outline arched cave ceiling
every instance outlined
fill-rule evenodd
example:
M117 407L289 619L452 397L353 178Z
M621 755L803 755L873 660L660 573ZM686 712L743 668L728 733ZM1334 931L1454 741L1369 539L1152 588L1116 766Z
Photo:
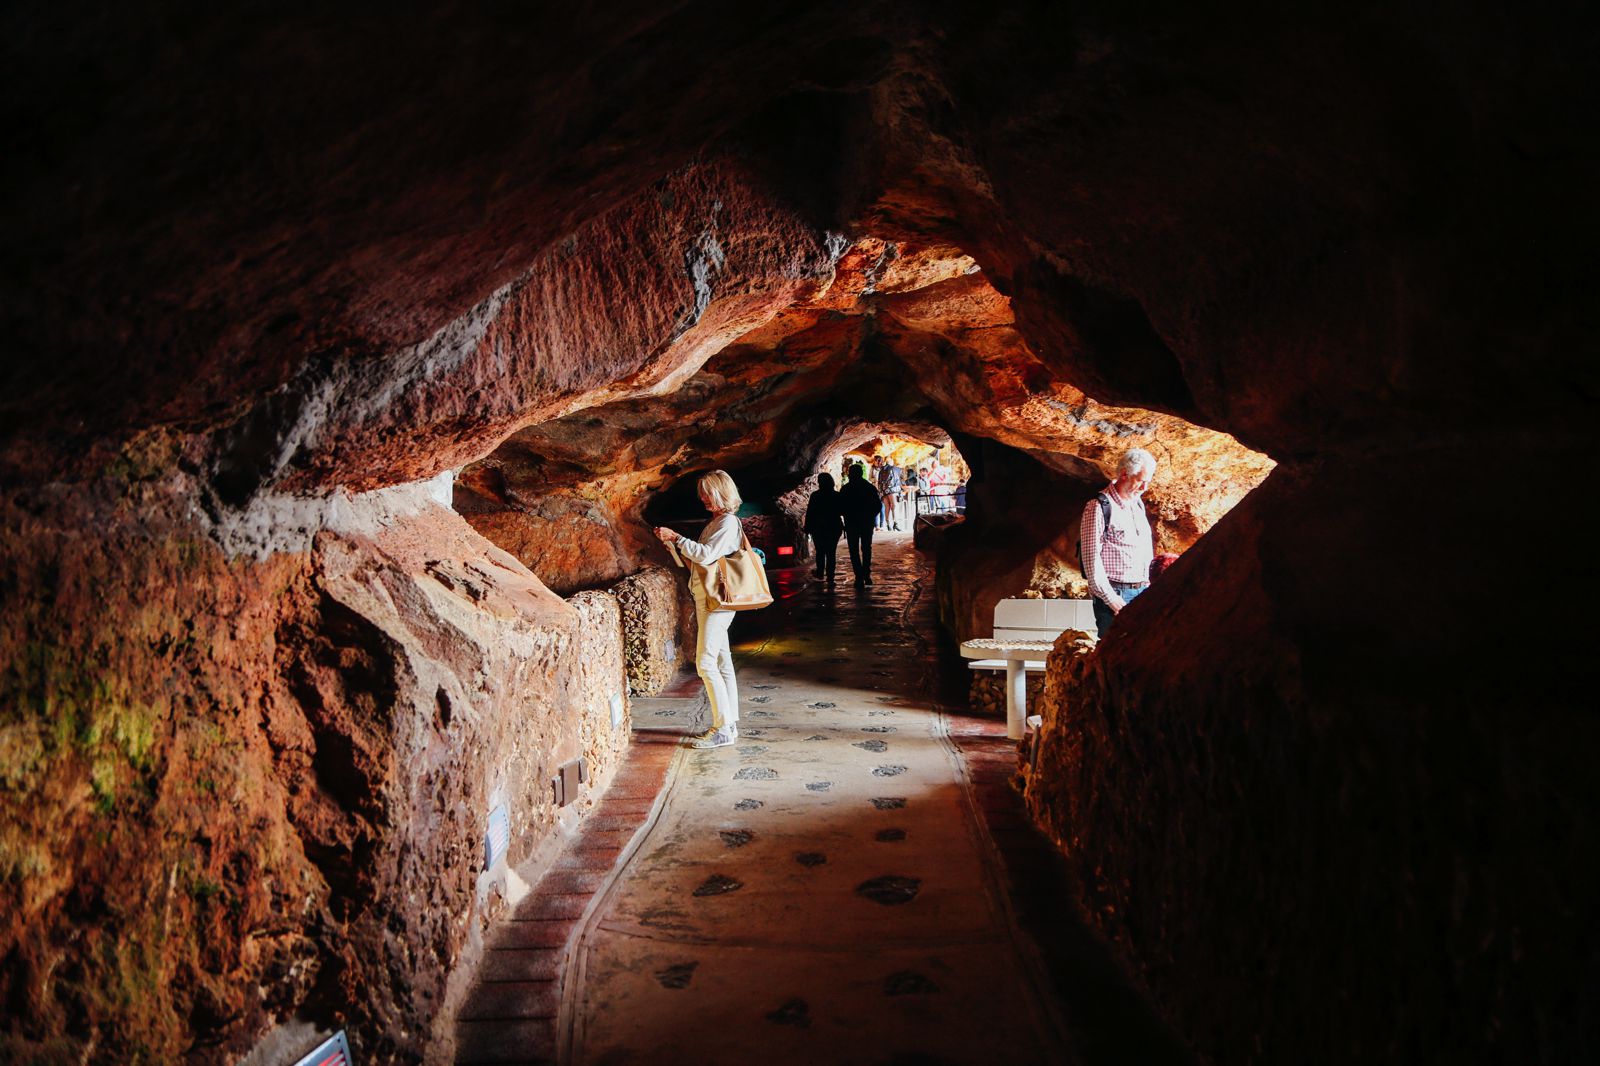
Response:
M554 827L546 771L580 742L581 660L606 606L554 596L628 571L648 548L640 501L714 462L780 487L858 436L896 427L949 433L975 468L969 520L939 534L940 615L966 635L991 626L994 596L1050 585L1095 464L1131 442L1157 450L1162 531L1192 538L1275 461L1274 472L1133 606L1073 682L1072 739L1039 766L1086 914L1202 1054L1216 1061L1390 1059L1592 1061L1595 813L1584 755L1595 748L1589 567L1512 618L1483 596L1485 561L1504 568L1509 528L1489 510L1567 501L1594 434L1593 293L1596 83L1593 14L1579 5L1342 4L1329 8L1110 3L676 2L291 9L257 0L96 5L63 0L0 12L0 337L0 601L11 861L0 941L0 995L45 1050L235 1061L279 1018L348 1016L378 1061L425 1055L474 912L472 848L497 779L523 782L522 807ZM456 504L498 549L436 504L438 483L352 501L343 495L460 472ZM179 869L215 877L224 894L173 891Z
M996 291L971 258L956 248L868 237L840 253L830 278L722 347L675 388L587 405L577 412L516 430L489 458L463 472L457 504L478 526L560 587L572 581L555 565L550 542L590 581L617 576L649 540L637 514L645 496L680 476L716 466L774 468L788 510L804 509L792 490L847 446L894 426L946 439L950 430L1025 450L1068 481L1093 486L1123 448L1148 446L1163 463L1156 499L1182 544L1197 536L1265 476L1273 464L1227 437L1164 413L1100 405L1068 383L1055 380L1015 327L1009 299ZM700 319L747 323L712 297ZM602 501L608 514L582 535L572 509L592 514ZM597 572L580 558L615 560ZM746 307L743 293L730 301Z
M1520 257L1553 255L1576 239L1556 208L1566 172L1541 171L1547 197L1505 202L1507 183L1535 174L1541 138L1559 126L1528 103L1562 76L1512 48L1498 62L1532 87L1518 95L1444 93L1494 38L1481 28L1443 28L1405 11L1292 24L1168 13L1158 33L1109 8L1020 5L1004 12L823 3L766 15L732 5L612 5L523 19L452 6L405 18L196 12L174 3L169 21L127 12L21 14L7 44L7 98L49 101L19 110L4 221L7 285L0 310L14 346L1 393L4 472L15 481L84 476L133 451L182 460L226 506L266 489L367 488L421 478L482 458L518 430L590 408L624 425L715 408L741 425L741 409L785 416L881 359L914 374L940 423L1035 451L1098 458L1093 422L1154 427L1152 411L1180 415L1285 461L1386 448L1427 426L1442 431L1531 408L1539 380L1591 380L1555 338L1573 330L1568 292L1531 282ZM624 447L599 437L587 462L639 469L685 443L660 429ZM1532 156L1481 153L1480 130L1517 127ZM1186 429L1171 444L1205 470L1215 440ZM579 433L540 462L574 461Z

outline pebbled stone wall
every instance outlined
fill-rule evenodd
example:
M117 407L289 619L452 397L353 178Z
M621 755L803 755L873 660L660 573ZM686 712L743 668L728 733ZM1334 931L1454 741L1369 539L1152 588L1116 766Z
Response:
M567 601L578 616L575 638L577 681L575 704L579 715L579 739L590 777L585 789L586 796L599 796L620 762L631 737L631 717L624 651L624 637L621 603L614 593L590 591L576 594ZM613 723L613 699L616 705Z
M655 567L648 567L625 578L611 588L620 606L627 679L631 695L645 697L656 695L671 681L681 663L691 660L694 652L693 607L681 572Z
M1005 673L998 670L975 670L971 672L968 694L969 709L976 714L1005 719L1006 710ZM1044 675L1030 672L1026 678L1027 701L1030 713L1037 713L1033 709L1044 688Z

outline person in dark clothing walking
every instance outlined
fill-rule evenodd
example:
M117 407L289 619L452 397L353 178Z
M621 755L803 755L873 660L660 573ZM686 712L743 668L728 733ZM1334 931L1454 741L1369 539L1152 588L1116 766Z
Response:
M834 489L834 480L831 474L822 473L817 476L818 489L809 496L803 531L812 539L815 558L815 576L825 579L828 585L833 585L837 544L843 528L840 512L840 493Z
M881 498L876 487L865 479L863 468L858 464L850 468L848 480L839 493L839 505L854 573L857 586L871 584L871 545L874 523L882 514Z

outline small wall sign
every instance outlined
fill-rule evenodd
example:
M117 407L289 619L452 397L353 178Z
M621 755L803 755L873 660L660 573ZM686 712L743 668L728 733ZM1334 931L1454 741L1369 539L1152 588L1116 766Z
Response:
M509 818L506 805L502 803L490 811L484 843L485 870L492 869L506 854L509 844Z
M295 1066L349 1066L352 1062L349 1045L345 1031L340 1030L295 1064Z

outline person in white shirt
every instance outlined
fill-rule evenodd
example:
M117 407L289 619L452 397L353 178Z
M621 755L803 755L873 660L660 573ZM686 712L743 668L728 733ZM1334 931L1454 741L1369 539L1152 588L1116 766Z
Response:
M928 475L929 491L932 497L931 502L933 511L937 513L945 513L951 509L949 497L948 498L950 472L948 468L936 460L931 467Z
M736 742L739 715L737 686L729 639L729 627L736 611L708 609L705 587L706 569L716 561L739 550L743 541L742 527L736 513L742 501L733 479L725 471L715 470L700 477L697 486L701 503L714 515L701 532L699 540L687 538L666 527L656 527L655 534L663 543L673 547L689 569L689 583L696 610L697 632L696 667L707 690L712 722L705 731L687 740L691 748L716 748Z
M1152 454L1136 447L1120 457L1116 476L1108 486L1085 504L1080 525L1080 554L1083 572L1090 589L1099 636L1103 638L1121 608L1147 588L1153 552L1152 535L1142 498L1157 468Z

